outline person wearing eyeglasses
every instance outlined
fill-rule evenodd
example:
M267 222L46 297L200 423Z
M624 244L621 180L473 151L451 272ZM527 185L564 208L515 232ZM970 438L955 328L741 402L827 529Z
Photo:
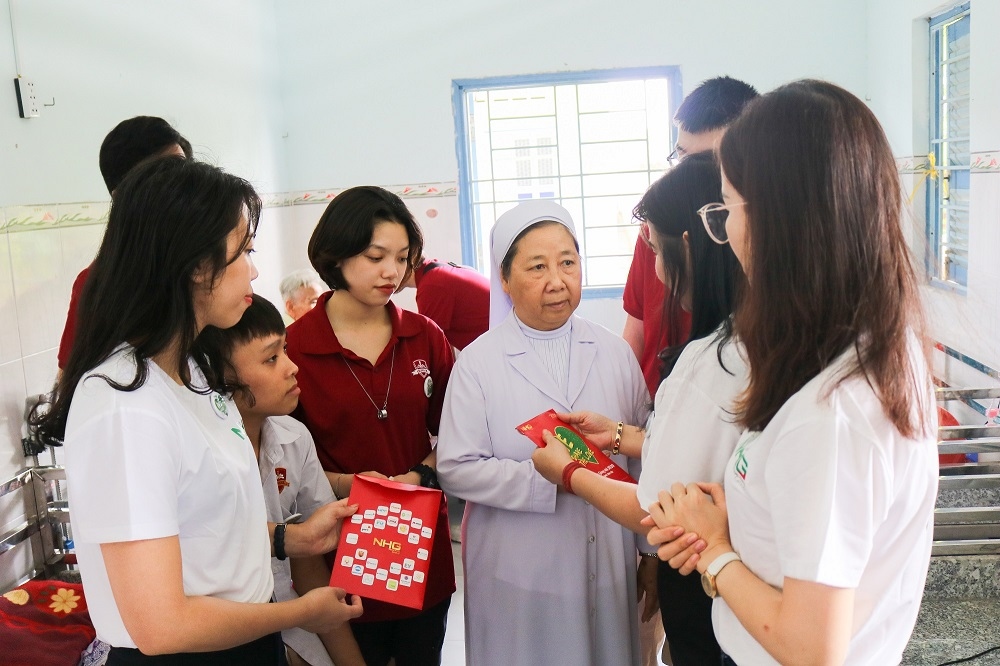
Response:
M717 163L710 151L690 156L651 186L633 212L649 231L648 240L658 259L656 271L668 294L669 317L682 307L691 313L691 327L688 339L663 351L664 378L657 391L652 418L645 424L627 424L589 411L559 415L602 448L643 460L638 486L605 478L586 470L570 471L572 491L609 517L643 536L650 530L640 522L648 513L642 508L656 501L658 491L677 481L686 483L704 479L721 481L725 465L737 443L741 430L731 422L730 405L746 384L746 365L731 334L729 319L743 275L732 249L713 238L705 219L715 220L725 212L704 212L719 196L721 181ZM664 660L676 666L698 666L718 663L722 656L712 628L711 600L705 596L697 578L683 576L664 563L657 573L662 622L670 657ZM535 469L551 482L565 488L561 480L572 460L563 445L547 445L532 454Z
M726 466L723 483L672 484L649 509L656 526L647 536L662 558L684 573L699 572L706 594L713 598L713 624L728 664L824 663L874 665L899 663L917 618L930 558L938 474L934 401L917 279L903 233L902 189L890 145L877 119L859 98L831 83L807 80L785 85L755 101L727 132L721 143L722 205L702 211L720 240L728 240L749 280L734 316L734 331L744 348L750 380L734 405L733 421L745 430Z
M682 308L678 311L669 302L670 297L655 274L656 254L648 245L648 225L644 224L636 244L623 295L623 306L627 316L622 335L638 357L651 396L655 394L660 381L660 363L658 355L663 349L680 344L686 340L691 323L690 314ZM738 116L748 102L759 95L748 83L726 76L705 80L685 98L673 118L679 130L675 149L668 160L674 165L688 155L713 149L729 124Z

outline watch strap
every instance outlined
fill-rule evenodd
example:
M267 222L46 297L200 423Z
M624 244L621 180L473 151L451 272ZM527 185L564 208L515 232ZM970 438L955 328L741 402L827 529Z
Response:
M275 524L273 545L275 556L278 560L284 560L288 558L284 547L285 533L287 525L285 522Z
M710 563L705 572L714 579L721 571L725 566L735 561L741 561L740 555L733 551L729 551L718 556Z
M438 482L436 471L426 464L420 463L411 468L410 471L417 472L420 477L420 486L433 489L440 489L440 486Z

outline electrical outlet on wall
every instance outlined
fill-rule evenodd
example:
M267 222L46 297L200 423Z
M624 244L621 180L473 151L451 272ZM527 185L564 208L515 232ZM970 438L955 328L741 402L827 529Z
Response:
M31 118L40 116L40 104L35 91L34 83L21 77L15 77L14 82L18 105L19 114L21 118Z

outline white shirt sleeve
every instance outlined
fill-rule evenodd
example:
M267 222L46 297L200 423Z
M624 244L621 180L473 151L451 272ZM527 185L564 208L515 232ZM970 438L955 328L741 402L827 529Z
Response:
M67 434L66 461L68 483L72 494L72 520L76 540L93 543L121 542L165 537L179 534L178 508L180 459L176 429L160 416L148 411L120 407L116 410L103 413L85 422L74 432Z
M485 395L478 379L469 368L469 363L459 359L452 372L447 388L439 433L437 452L437 471L442 488L448 493L471 502L513 511L526 511L540 513L554 513L556 506L556 487L535 471L532 461L497 458L494 451Z

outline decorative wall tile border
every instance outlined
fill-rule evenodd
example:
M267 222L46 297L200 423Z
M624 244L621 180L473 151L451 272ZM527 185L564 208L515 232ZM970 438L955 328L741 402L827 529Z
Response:
M926 154L921 156L913 156L899 157L895 158L897 170L902 174L918 174L922 175L926 172L928 164Z
M976 152L970 155L971 161L971 173L1000 173L1000 151L996 150ZM902 174L908 174L925 175L929 167L926 155L915 156L897 157L896 164L898 171Z
M336 188L334 189L318 189L265 194L262 197L265 208L281 207L299 205L324 204L348 188ZM385 188L404 199L409 198L425 198L457 196L457 184L453 182L443 182L426 184L387 186Z
M1000 173L1000 151L987 151L985 152L972 154L971 173Z
M48 204L29 206L13 206L4 208L0 217L0 232L10 233L43 229L71 227L106 223L109 205L105 202L83 202L81 203Z
M110 206L110 202L83 202L79 203L43 204L0 208L0 233L11 233L27 231L102 224L106 223ZM347 188L332 188L261 194L264 208L316 204L324 204ZM389 186L388 190L403 198L457 197L457 184L453 182Z

